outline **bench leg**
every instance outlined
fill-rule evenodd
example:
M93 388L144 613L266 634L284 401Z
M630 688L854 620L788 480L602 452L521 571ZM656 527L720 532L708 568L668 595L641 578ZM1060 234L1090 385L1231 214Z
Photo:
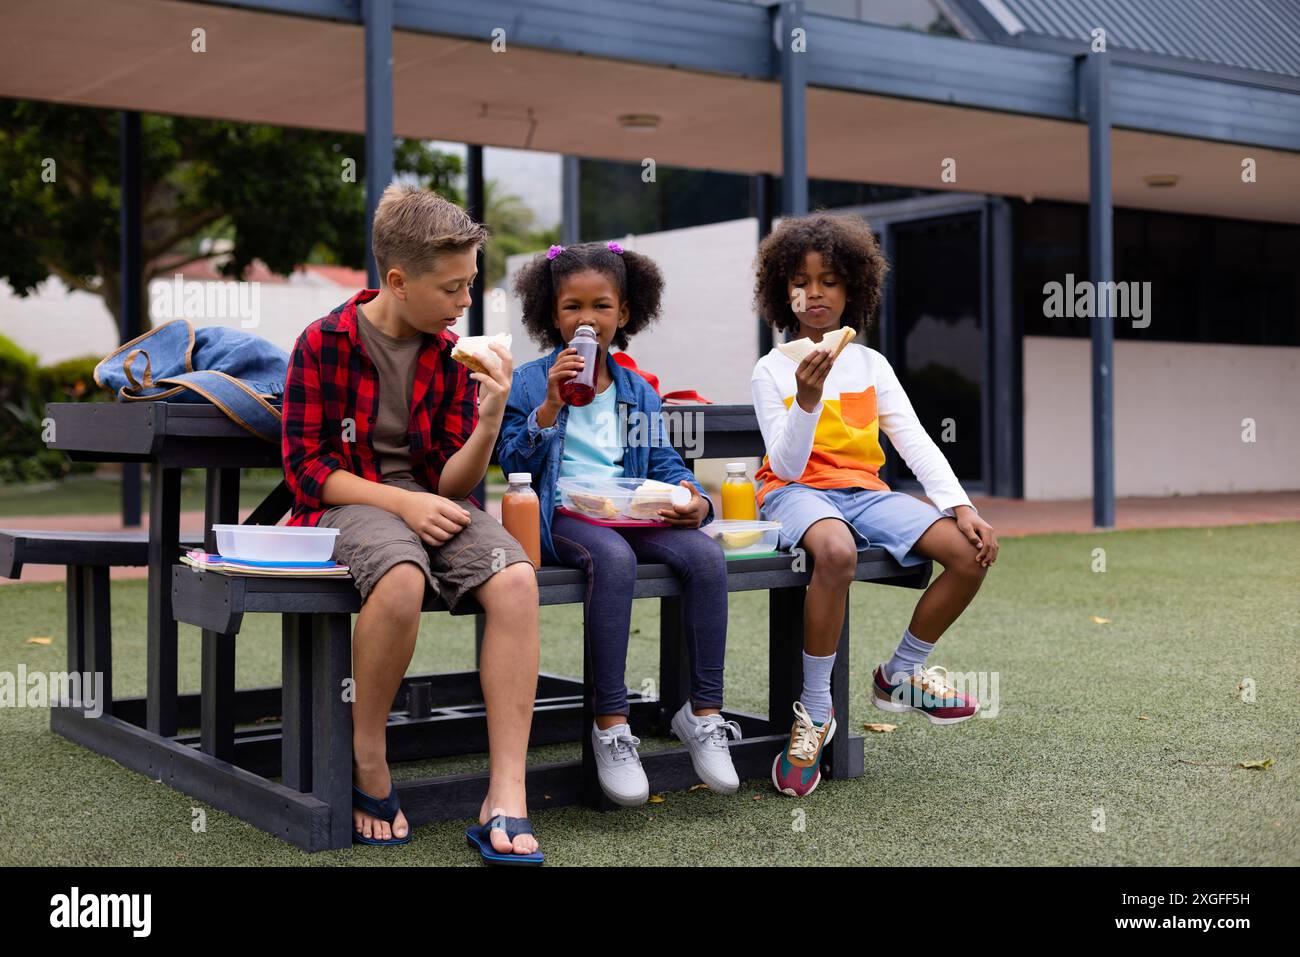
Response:
M312 751L311 746L312 716L312 638L310 617L299 614L284 614L282 624L282 688L281 692L282 754L282 784L304 793L312 791Z
M200 727L201 751L224 761L234 761L234 732L235 660L236 636L207 630L202 630L201 663Z
M689 661L683 646L684 626L683 620L684 610L681 596L665 596L660 599L660 637L659 698L657 733L662 736L669 736L672 717L685 701L690 687Z
M353 833L351 807L352 767L352 701L354 697L351 661L351 616L347 614L321 614L313 616L312 683L311 781L313 795L331 807L329 849L351 847Z
M102 674L101 700L99 704L106 715L112 712L111 654L111 616L109 600L109 571L107 567L71 565L66 569L67 651L67 669L70 674Z
M83 673L85 669L86 601L84 591L83 566L68 565L65 576L67 632L67 670L71 673Z
M804 607L806 588L800 586L769 590L769 693L768 716L771 734L787 734L790 728L793 702L798 699L802 688L802 662Z
M104 714L112 714L112 679L110 590L109 568L102 566L80 568L84 583L82 591L85 613L83 621L83 656L84 672L100 675L102 681L100 705Z
M850 615L849 602L847 596L843 624L831 677L831 695L838 726L835 736L825 749L822 760L823 772L831 778L844 778L861 773L863 747L861 737L850 734L852 727L849 716ZM857 747L858 761L854 762L852 757L853 747Z
M155 464L151 467L148 607L146 727L151 733L170 738L176 734L178 720L177 687L178 673L177 628L171 601L171 566L178 557L181 470Z

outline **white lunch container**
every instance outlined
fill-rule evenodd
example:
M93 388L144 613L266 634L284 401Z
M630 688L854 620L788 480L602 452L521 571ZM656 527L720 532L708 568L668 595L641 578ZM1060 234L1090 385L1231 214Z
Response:
M327 562L331 560L339 529L307 526L275 526L216 524L212 526L216 534L218 553L223 557L251 561L276 562Z
M772 552L778 550L780 523L775 521L720 519L703 526L701 530L718 541L722 546L726 557Z

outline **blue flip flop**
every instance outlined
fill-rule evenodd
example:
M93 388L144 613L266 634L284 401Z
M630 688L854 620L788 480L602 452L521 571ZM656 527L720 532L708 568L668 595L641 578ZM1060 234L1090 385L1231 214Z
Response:
M353 784L352 806L357 810L392 824L395 820L400 807L395 785L390 786L390 794L381 801L366 793ZM413 836L408 822L408 834L401 838L395 836L386 840L366 837L353 829L353 843L376 846L396 846L408 844Z
M493 829L501 829L512 842L519 834L534 834L533 830L527 818L520 818L497 815L486 824L476 825L468 829L466 833L468 844L479 851L484 863L491 864L536 866L544 863L544 855L539 851L524 855L511 852L501 853L496 851L491 844L490 833Z

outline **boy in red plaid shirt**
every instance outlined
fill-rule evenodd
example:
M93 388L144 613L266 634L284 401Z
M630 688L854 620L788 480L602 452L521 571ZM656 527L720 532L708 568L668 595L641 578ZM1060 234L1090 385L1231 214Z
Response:
M426 585L452 608L471 595L486 613L480 678L487 710L491 779L477 829L471 829L490 850L522 863L542 858L526 818L525 761L538 671L538 609L535 570L521 546L469 496L484 476L499 432L513 371L508 351L496 347L502 366L491 373L473 373L450 357L456 335L448 330L470 304L470 289L486 230L456 205L417 187L391 185L385 192L374 217L372 243L381 278L380 290L365 290L304 330L292 353L284 398L282 451L287 481L295 496L290 524L338 527L335 558L348 566L364 601L353 632L354 840L364 844L400 844L411 839L385 759L388 712L413 654Z

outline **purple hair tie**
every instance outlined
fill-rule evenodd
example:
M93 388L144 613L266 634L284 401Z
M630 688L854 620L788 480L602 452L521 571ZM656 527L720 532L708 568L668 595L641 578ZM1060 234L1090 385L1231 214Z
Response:
M565 247L561 245L551 245L545 257L549 260L553 260L565 250Z
M622 247L616 242L611 241L607 243L607 248L613 253L621 255L624 251Z

